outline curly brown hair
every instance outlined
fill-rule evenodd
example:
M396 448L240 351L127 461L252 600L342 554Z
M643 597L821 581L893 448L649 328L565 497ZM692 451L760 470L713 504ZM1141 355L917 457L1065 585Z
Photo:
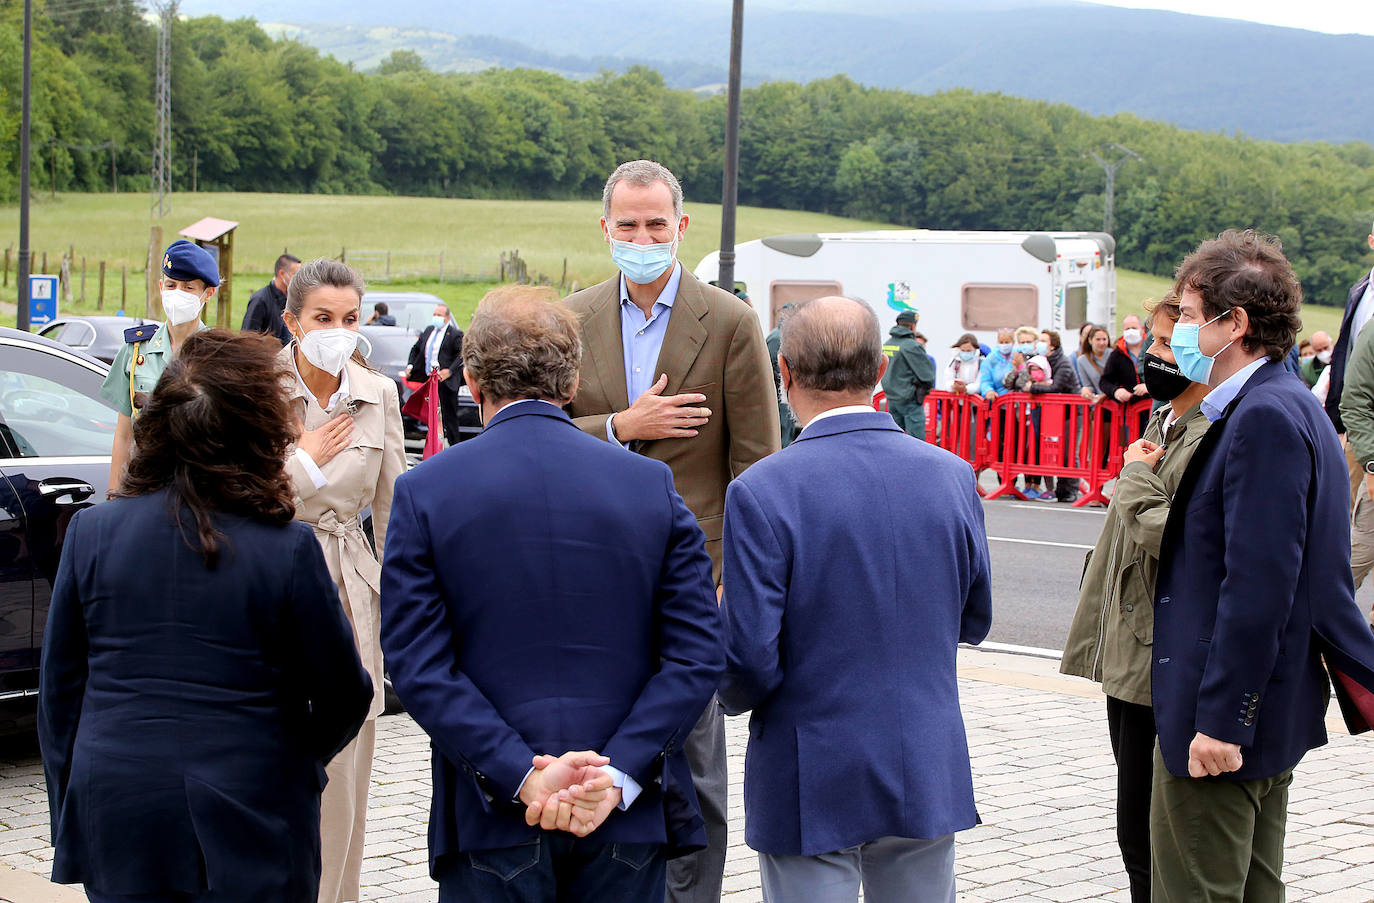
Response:
M583 351L577 317L559 302L557 295L550 287L511 285L494 289L485 295L478 306L462 345L462 360L465 371L478 385L485 399L505 401L533 398L566 403L575 391Z
M1280 361L1290 352L1302 327L1300 314L1302 297L1300 284L1284 254L1278 237L1247 230L1226 230L1215 239L1204 242L1179 265L1173 291L1180 299L1185 291L1192 290L1200 294L1204 316L1210 320L1238 307L1245 310L1249 320L1249 326L1241 345L1249 352L1261 347L1271 361Z
M171 488L173 514L189 547L200 551L208 568L216 567L224 535L214 524L215 513L234 514L269 523L284 524L294 519L293 488L283 466L298 428L282 386L277 357L281 346L273 336L209 329L189 336L163 374L132 430L136 448L115 497L136 497ZM182 521L182 507L189 510L195 522L196 542Z

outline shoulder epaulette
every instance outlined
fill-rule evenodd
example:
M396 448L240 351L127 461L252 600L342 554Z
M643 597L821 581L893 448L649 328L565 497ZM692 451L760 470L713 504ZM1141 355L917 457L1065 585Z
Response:
M135 343L150 340L156 333L159 327L157 324L145 324L129 328L124 331L124 339L126 343Z

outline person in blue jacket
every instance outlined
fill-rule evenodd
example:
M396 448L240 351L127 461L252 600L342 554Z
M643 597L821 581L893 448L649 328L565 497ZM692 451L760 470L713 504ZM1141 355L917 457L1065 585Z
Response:
M1325 720L1332 678L1349 725L1366 730L1374 712L1361 711L1351 687L1374 688L1374 637L1355 602L1350 562L1349 484L1346 463L1337 437L1315 396L1282 364L1300 329L1301 288L1276 238L1231 230L1203 244L1180 264L1175 283L1181 314L1170 341L1182 375L1211 389L1199 404L1212 425L1193 453L1173 499L1161 544L1154 610L1152 701L1158 731L1151 806L1152 900L1283 900L1282 868L1288 797L1295 767L1307 751L1327 742Z
M968 748L958 698L955 655L959 642L981 643L991 624L991 586L986 534L974 475L966 461L904 434L889 416L873 411L867 399L885 364L873 311L861 302L835 297L802 303L783 324L779 374L804 428L792 445L749 468L726 491L723 599L728 664L718 694L730 713L752 712L745 770L746 841L759 853L765 903L854 903L861 883L868 901L954 901L954 833L977 824ZM920 484L923 505L907 505L911 485ZM875 523L884 540L870 542Z
M977 393L990 403L998 397L1012 391L1004 385L1004 377L1012 370L1015 350L1013 329L1008 328L999 330L997 346L986 355L982 363Z
M499 288L482 299L463 346L464 376L486 424L483 433L430 459L398 479L381 580L382 643L396 692L433 745L433 802L429 837L430 873L439 883L439 901L560 901L663 901L668 858L704 848L706 836L683 744L712 696L723 664L717 603L703 531L675 489L669 466L581 432L563 409L576 390L582 347L576 316L539 287ZM598 795L586 816L573 821L561 795L576 788Z
M314 902L320 877L320 798L327 762L357 733L373 693L313 531L293 519L292 487L283 467L296 429L272 360L281 347L273 337L211 330L190 335L165 371L133 428L136 450L113 500L78 512L68 529L54 587L42 652L38 728L49 800L55 883L80 883L94 903Z

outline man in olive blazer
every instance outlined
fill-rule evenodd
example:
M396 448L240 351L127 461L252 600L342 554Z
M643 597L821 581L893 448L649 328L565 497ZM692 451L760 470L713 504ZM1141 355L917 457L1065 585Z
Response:
M730 293L701 282L676 259L676 250L688 224L678 180L665 168L648 160L623 163L609 178L603 196L602 230L620 272L605 282L576 293L564 300L581 320L584 348L579 387L567 409L579 429L670 465L676 488L704 532L716 582L720 581L722 525L727 484L755 462L780 448L777 393L762 329L750 307ZM669 903L714 903L720 898L727 842L726 807L728 794L723 716L714 698L687 740L685 747L707 831L708 849L668 863Z

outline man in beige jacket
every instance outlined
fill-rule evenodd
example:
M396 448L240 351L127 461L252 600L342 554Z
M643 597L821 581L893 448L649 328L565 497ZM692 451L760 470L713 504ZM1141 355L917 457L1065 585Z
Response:
M585 349L579 389L568 410L582 430L670 465L676 489L703 528L716 582L720 580L722 523L726 485L752 464L780 447L777 395L764 336L753 310L732 294L700 282L675 258L690 218L682 212L682 189L671 171L649 160L625 162L609 178L603 194L602 231L620 272L607 281L569 296L565 302L580 318ZM707 829L708 849L668 863L669 900L675 903L714 903L720 898L727 841L726 817L727 783L723 717L714 698L687 741L686 749Z

